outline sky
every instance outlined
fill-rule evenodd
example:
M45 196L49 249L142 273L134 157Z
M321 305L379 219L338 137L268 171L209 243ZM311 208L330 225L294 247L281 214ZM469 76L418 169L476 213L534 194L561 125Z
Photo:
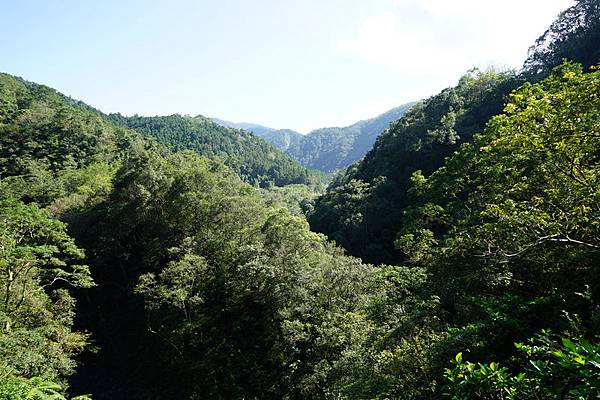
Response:
M457 82L461 75L471 68L520 68L527 54L527 49L545 30L560 12L573 4L572 0L179 0L18 0L0 0L0 70L36 82L45 84L108 113L151 115L183 114L216 117L236 122L252 122L276 128L289 128L305 133L313 129L329 126L345 126L377 115L402 104L428 97Z

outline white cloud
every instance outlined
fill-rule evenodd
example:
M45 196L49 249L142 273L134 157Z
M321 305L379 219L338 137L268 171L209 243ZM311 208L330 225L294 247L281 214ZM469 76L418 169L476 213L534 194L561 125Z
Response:
M371 16L364 20L354 37L338 42L338 49L347 54L359 57L369 62L402 72L434 72L442 70L455 76L474 66L485 67L491 65L499 65L517 68L522 65L528 48L538 36L542 34L559 12L573 4L572 0L391 0L390 11Z

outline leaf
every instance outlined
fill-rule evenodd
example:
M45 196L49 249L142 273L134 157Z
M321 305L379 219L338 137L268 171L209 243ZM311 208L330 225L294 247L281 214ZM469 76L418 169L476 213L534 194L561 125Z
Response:
M537 371L542 372L542 370L540 366L537 364L541 364L537 361L533 360L529 360L529 362Z
M576 347L572 342L572 341L567 338L562 338L562 342L564 347L570 351L572 352L576 352L577 351Z
M579 356L575 356L574 358L573 356L573 360L578 363L582 365L586 365L584 364L586 363L584 359Z

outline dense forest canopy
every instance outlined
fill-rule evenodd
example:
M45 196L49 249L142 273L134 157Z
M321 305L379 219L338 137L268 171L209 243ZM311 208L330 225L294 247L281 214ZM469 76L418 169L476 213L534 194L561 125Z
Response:
M407 255L411 265L425 267L431 274L432 283L455 328L451 331L462 348L469 349L469 359L479 361L497 359L523 373L522 377L505 369L496 376L484 376L494 365L475 367L469 363L461 373L449 372L450 377L463 382L451 388L455 398L499 398L506 389L515 398L592 398L599 391L598 347L581 338L596 339L600 329L598 309L600 253L600 72L584 74L580 65L564 64L538 85L526 84L511 94L503 114L491 119L482 134L476 136L473 143L463 145L442 167L426 178L419 171L413 175L412 204L406 211L396 245ZM582 341L577 345L569 340L556 343L548 332L568 334ZM536 340L513 347L513 343L524 342L533 331L540 335ZM463 367L461 359L457 358L458 369Z
M325 194L313 200L312 175L272 146L246 132L220 127L204 117L111 117L46 87L0 73L0 398L10 400L39 399L143 399L478 399L483 400L592 399L600 397L600 73L592 62L597 53L597 2L582 0L564 12L536 44L523 72L470 71L454 86L418 103L380 135L366 157L336 177Z
M481 130L488 118L500 112L504 95L517 85L517 78L511 73L472 71L461 79L458 85L413 106L407 114L379 136L373 148L363 160L349 168L331 184L326 194L316 200L314 212L309 217L312 229L325 233L344 247L352 254L371 262L398 262L400 258L393 245L397 227L402 216L402 209L408 204L406 194L409 187L411 174L417 169L429 174L444 163L444 158L452 153L460 143L471 140L473 134Z
M85 105L74 101L45 86L34 84L6 74L0 74L0 94L1 98L0 119L0 172L3 177L20 175L27 176L41 170L51 173L61 169L82 167L95 161L105 161L115 156L121 143L127 136L126 132L107 122L100 113Z
M279 209L269 209L256 191L241 182L221 164L207 161L189 153L177 154L162 159L152 152L143 151L129 156L117 174L112 195L93 216L82 216L89 224L81 242L96 256L90 262L98 285L91 293L93 306L85 317L102 336L102 363L119 382L110 389L127 398L146 398L158 395L167 398L186 398L206 392L213 398L314 397L321 390L319 382L320 364L336 358L345 341L333 328L352 317L362 302L372 268L344 255L321 236L310 232L305 221Z
M211 118L211 120L222 126L244 130L264 139L285 153L289 147L296 146L303 140L303 135L300 133L290 129L276 129L257 124L249 123L236 123L216 118Z
M243 131L222 127L206 117L198 116L193 118L177 115L161 117L142 117L138 116L126 117L114 113L109 117L117 123L127 127L170 147L175 151L187 149L195 151L202 155L209 157L223 156L227 165L238 171L241 178L248 183L264 187L273 185L282 186L289 184L301 184L318 183L320 178L319 173L312 173L263 140Z
M312 229L326 234L354 255L362 257L365 261L396 263L403 260L401 253L396 250L393 244L404 210L410 203L407 194L412 173L420 169L426 176L442 165L446 157L456 150L460 143L471 141L474 133L480 132L489 118L499 113L509 93L528 80L537 81L549 74L550 70L567 58L588 67L600 59L598 47L600 12L598 1L580 0L573 6L561 13L553 24L532 46L522 72L472 71L463 77L455 87L446 89L439 94L419 103L378 138L373 148L364 158L334 179L327 193L316 200L314 213L309 218Z
M530 76L547 74L552 68L566 59L578 62L587 67L596 64L600 58L600 50L597 45L600 41L600 3L596 0L577 0L575 5L562 12L543 35L539 37L529 51L528 57L524 64L524 73Z

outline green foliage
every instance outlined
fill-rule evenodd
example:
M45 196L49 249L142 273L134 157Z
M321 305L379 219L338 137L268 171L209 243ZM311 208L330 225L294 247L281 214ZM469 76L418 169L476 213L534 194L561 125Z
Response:
M528 57L524 64L524 73L531 78L546 77L551 70L565 59L582 64L588 67L600 61L600 50L598 46L600 42L600 4L595 0L577 0L574 5L562 12L543 35L539 37L529 51Z
M0 95L3 103L0 126L0 173L2 177L18 175L27 175L32 169L43 168L51 172L71 166L82 166L93 161L106 161L111 158L126 134L123 131L115 128L103 119L101 113L73 102L48 87L27 82L6 74L0 74Z
M344 255L321 236L310 232L304 219L267 206L257 190L243 183L222 163L206 160L188 151L163 157L152 151L132 150L117 173L112 193L100 208L101 212L79 238L95 257L91 262L98 285L95 302L86 309L99 311L87 315L95 331L108 333L98 338L102 357L117 368L124 385L137 392L126 396L145 398L152 393L179 398L208 396L212 398L323 398L323 390L329 390L328 375L334 362L343 350L353 344L363 318L359 311L365 303L371 268ZM126 373L139 365L135 374Z
M389 130L378 137L373 148L362 161L351 167L332 183L325 194L316 200L314 212L309 216L311 228L328 235L352 254L371 262L397 263L403 259L394 248L395 235L402 216L402 210L411 202L407 196L411 175L417 169L429 174L443 164L444 158L457 149L457 143L470 141L474 133L481 130L488 118L500 112L503 98L516 84L514 77L511 73L482 72L474 70L462 78L458 85L413 106L404 117L393 123Z
M306 185L287 185L282 187L272 187L264 189L261 189L261 193L265 199L267 204L272 207L283 207L295 215L305 215L305 213L310 212L311 202L320 192L317 192L318 188L312 188ZM319 191L322 192L323 188Z
M558 278L556 268L563 270L570 264L577 265L577 270L593 267L598 252L598 196L599 178L597 153L600 143L597 131L599 122L598 73L582 74L580 67L566 64L556 69L551 77L536 85L527 84L513 94L505 109L506 114L493 118L482 135L477 137L474 144L466 144L425 182L419 175L414 179L420 183L414 190L420 205L406 211L404 234L398 242L410 257L416 257L411 242L417 243L419 249L430 248L438 261L444 263L443 274L468 278L470 288L478 281L490 289L506 287L514 282L521 286L529 276L537 275L536 285L542 292ZM454 266L447 265L454 257L464 260ZM464 264L471 264L478 269L467 268ZM465 272L459 272L456 268L464 268Z
M561 342L554 341L547 333L531 340L526 344L515 344L521 353L514 361L525 365L524 370L516 373L493 362L488 364L464 362L462 353L458 353L453 363L454 367L446 370L447 396L453 399L517 399L524 400L547 399L591 399L600 397L600 346L594 345L584 339L572 341L564 337Z
M372 278L370 299L363 310L365 319L361 326L356 327L360 341L344 352L343 357L334 364L335 373L332 382L337 398L348 399L422 399L435 398L436 385L441 379L441 374L434 369L441 350L440 346L446 334L442 332L443 323L439 300L427 290L428 282L427 272L419 268L384 266L377 267Z
M219 125L207 118L199 116L193 118L176 115L161 117L124 117L118 114L114 114L110 116L112 120L176 150L192 150L205 157L223 157L226 164L238 172L240 177L250 184L262 187L267 187L272 185L281 186L291 184L306 184L318 181L319 177L307 170L274 147L263 140L247 132L228 128Z
M547 328L560 332L572 331L589 336L598 335L598 269L600 253L599 164L600 132L600 72L583 74L581 66L563 63L545 80L535 85L527 84L513 93L503 115L493 118L472 144L464 144L445 164L428 178L419 173L413 177L415 205L407 209L397 244L413 264L426 268L432 275L431 284L454 323L447 342L455 347L469 348L474 359L496 358L506 362L513 355L512 343L523 340L534 332ZM503 392L503 385L516 385L508 370L468 366L472 379L492 380L475 388L491 385L487 390Z
M0 74L0 193L4 196L9 195L29 201L35 201L42 204L48 204L58 198L73 194L73 179L81 182L83 176L75 177L76 174L87 174L88 185L99 189L100 182L104 183L104 191L108 180L102 177L98 183L94 183L93 174L107 174L108 164L114 164L119 158L122 150L130 145L135 136L107 121L104 115L82 103L78 103L45 86L25 81L7 74ZM89 188L86 194L91 195Z
M62 393L64 389L58 384L39 378L26 379L22 378L9 377L3 379L0 383L0 398L4 400L68 400ZM72 397L71 400L89 400L92 398L86 394L82 396Z
M81 351L86 342L87 335L71 331L74 315L74 301L67 288L87 288L93 285L87 266L78 263L84 254L66 233L65 225L34 204L26 205L15 200L3 199L0 204L0 379L9 375L63 377L73 372L74 364L72 357Z
M454 400L468 399L511 400L524 398L520 395L525 391L524 387L529 385L525 374L521 373L515 376L510 373L507 368L501 367L497 364L493 362L489 364L474 364L469 362L463 363L463 353L458 353L453 362L455 368L446 370L445 376L448 382L448 396Z

